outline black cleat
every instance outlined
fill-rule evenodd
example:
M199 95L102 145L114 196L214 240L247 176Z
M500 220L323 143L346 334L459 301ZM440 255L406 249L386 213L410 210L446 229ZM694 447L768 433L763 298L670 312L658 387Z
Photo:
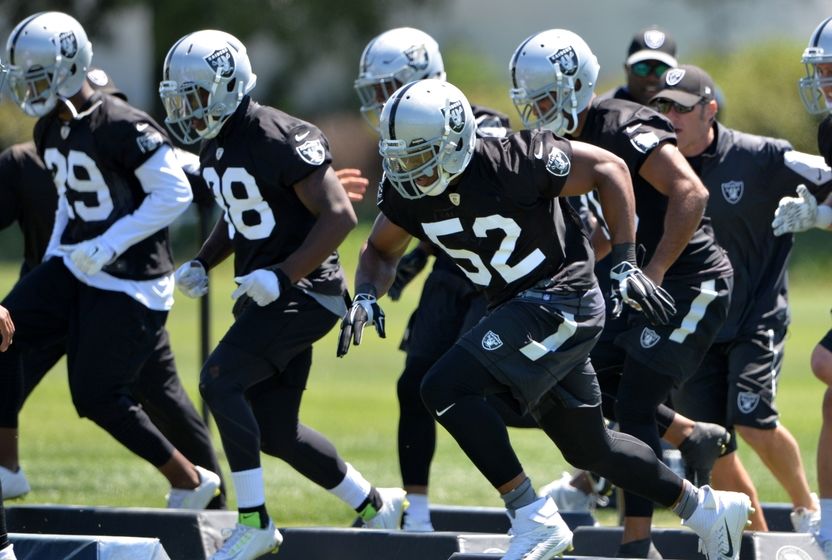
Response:
M711 471L716 460L724 454L730 441L731 435L723 426L706 422L696 422L691 434L678 447L685 465L685 478L698 487L710 484Z

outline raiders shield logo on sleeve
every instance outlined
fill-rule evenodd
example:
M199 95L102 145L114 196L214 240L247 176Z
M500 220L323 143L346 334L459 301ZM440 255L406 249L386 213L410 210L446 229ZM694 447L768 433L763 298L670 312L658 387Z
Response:
M305 162L311 165L321 165L325 159L325 150L321 140L317 138L313 140L308 140L295 148L301 159Z
M490 330L484 335L484 336L481 342L482 347L486 350L491 351L495 350L501 347L503 343L501 339L497 334Z
M578 57L572 46L568 46L558 50L558 51L549 56L549 61L554 65L558 65L563 74L569 76L573 75L577 72L578 66Z
M227 47L222 49L216 50L211 54L203 58L211 68L223 78L228 78L232 76L235 69L235 65L233 57L231 53Z
M563 151L556 147L553 147L549 154L546 165L547 171L553 175L558 176L567 176L571 168L571 163L567 155Z
M655 132L649 131L651 132L644 132L636 135L631 138L631 143L640 153L646 153L653 148L659 143L659 139Z
M136 138L136 141L140 150L144 153L152 152L164 143L164 138L160 132L152 128L149 128L146 123L138 123L136 126L140 132L144 131L144 133Z

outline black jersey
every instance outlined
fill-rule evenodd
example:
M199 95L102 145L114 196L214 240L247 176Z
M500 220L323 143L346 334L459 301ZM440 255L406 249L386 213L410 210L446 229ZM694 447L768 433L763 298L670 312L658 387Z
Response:
M477 125L477 136L485 138L488 137L506 137L511 131L509 119L505 114L489 108L475 105L472 109ZM446 255L442 251L438 251L435 258L433 270L448 272L461 277L466 278L460 268L455 264L453 260Z
M79 118L68 121L59 120L56 111L42 118L35 124L34 137L38 153L52 174L60 196L66 199L68 221L60 237L60 243L70 245L91 239L102 234L119 219L134 212L147 195L135 174L136 170L162 146L170 144L164 130L148 115L117 97L98 92L94 94L85 106L81 108ZM116 278L142 280L158 278L173 271L167 228L163 228L131 246L102 270Z
M16 222L23 235L24 247L24 271L29 270L40 263L45 252L51 235L57 203L57 191L51 175L37 154L34 143L28 142L9 147L0 154L0 229L4 229Z
M328 141L317 127L273 108L261 105L246 97L215 138L204 142L200 155L202 173L224 215L235 252L235 275L239 276L281 263L301 245L317 219L304 205L292 187L321 167L331 163ZM340 295L347 287L337 252L333 252L319 267L296 284L302 288L327 295Z
M734 269L734 283L729 314L717 341L725 341L788 322L787 291L787 266L793 242L793 235L775 236L770 224L780 199L785 196L794 196L797 185L804 183L814 192L829 193L832 177L820 157L795 152L787 141L763 137L732 130L717 123L715 127L715 140L705 152L690 161L710 193L707 212L711 219L719 243L727 252Z
M619 99L638 103L632 96L626 84L620 86L602 93L597 96L596 101L599 102L608 99Z
M824 157L827 164L832 166L832 114L830 114L819 124L818 133L818 145L819 153Z
M645 249L644 262L649 262L664 232L664 221L667 205L667 197L651 186L639 173L640 168L654 149L666 142L676 143L676 137L672 123L659 113L639 104L619 99L608 99L600 101L595 100L589 109L584 127L578 140L604 148L622 158L630 170L636 202L637 224L636 242ZM666 279L695 280L731 275L730 263L723 250L718 246L709 219L704 217L687 246L665 274Z
M543 287L551 291L571 293L585 291L596 285L592 269L594 260L588 240L575 213L564 198L559 198L571 166L571 144L547 131L521 131L502 138L477 139L472 159L463 174L440 195L411 200L403 199L386 179L379 189L378 206L387 218L421 240L429 241L450 256L476 286L483 289L492 308L528 288Z

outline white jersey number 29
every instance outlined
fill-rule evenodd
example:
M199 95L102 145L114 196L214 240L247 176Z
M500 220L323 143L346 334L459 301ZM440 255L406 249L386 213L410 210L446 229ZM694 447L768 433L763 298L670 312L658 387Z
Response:
M109 189L103 177L94 160L88 154L71 149L66 157L55 148L47 148L44 153L44 162L49 169L53 171L55 183L60 195L67 198L67 207L69 216L72 220L78 218L86 222L107 220L114 208ZM68 196L67 190L80 194L95 194L95 204L89 203L91 197L82 198L75 196ZM78 174L83 170L82 177Z

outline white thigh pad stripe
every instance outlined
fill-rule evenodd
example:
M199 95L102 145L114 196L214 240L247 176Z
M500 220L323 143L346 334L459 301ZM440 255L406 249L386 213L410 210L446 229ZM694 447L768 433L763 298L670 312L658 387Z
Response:
M718 293L715 288L715 280L708 280L701 283L700 288L700 292L692 302L689 310L687 314L683 319L680 327L674 330L670 335L669 340L679 343L683 343L687 336L695 331L698 324L704 316L708 305L718 297Z
M562 313L563 321L558 328L556 332L541 341L532 341L528 344L520 348L520 352L532 361L535 361L541 358L549 352L555 352L570 338L576 333L578 327L577 323L574 319L574 315L567 313Z

